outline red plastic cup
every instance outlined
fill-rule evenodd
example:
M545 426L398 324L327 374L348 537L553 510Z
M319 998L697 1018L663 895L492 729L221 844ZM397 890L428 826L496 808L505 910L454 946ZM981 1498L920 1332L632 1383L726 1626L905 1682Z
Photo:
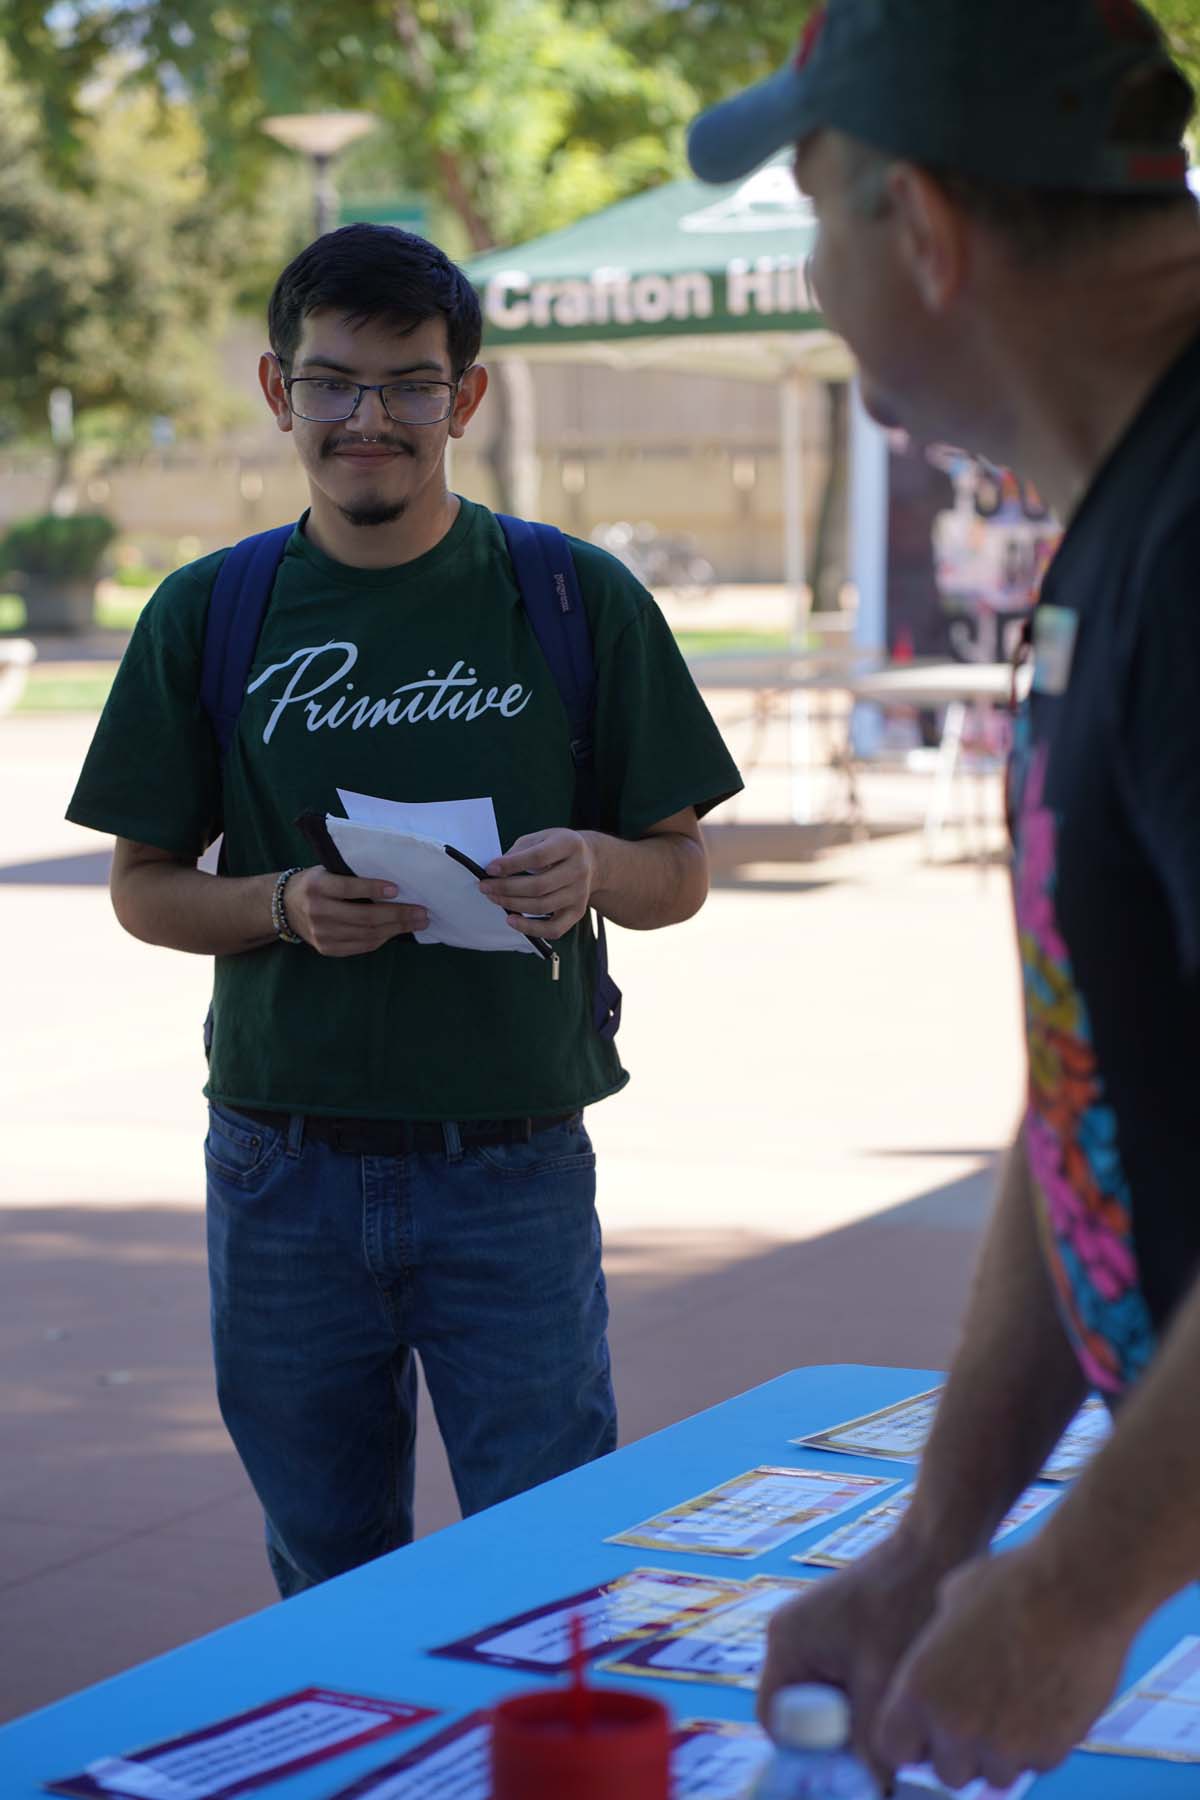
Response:
M579 1694L561 1689L520 1694L498 1704L493 1711L492 1762L492 1800L670 1800L670 1718L663 1704L631 1692L590 1688Z

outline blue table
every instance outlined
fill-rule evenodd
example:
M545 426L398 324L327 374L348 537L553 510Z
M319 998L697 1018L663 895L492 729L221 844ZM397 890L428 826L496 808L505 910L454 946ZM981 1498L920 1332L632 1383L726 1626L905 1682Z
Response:
M532 1685L527 1675L427 1657L424 1650L639 1566L675 1567L708 1574L802 1573L789 1559L804 1537L753 1561L644 1552L605 1544L604 1538L758 1464L851 1467L878 1474L882 1463L800 1450L787 1442L927 1389L939 1379L937 1372L838 1366L798 1370L366 1567L0 1728L0 1800L36 1800L44 1780L77 1771L98 1756L118 1754L189 1731L300 1688L318 1685L438 1707L443 1716L259 1790L266 1800L323 1800L470 1710ZM1200 1770L1145 1760L1079 1754L1035 1786L1036 1800L1183 1800L1200 1792ZM719 1686L598 1679L652 1693L678 1716L752 1717L752 1696ZM1161 1610L1138 1640L1126 1676L1145 1671L1187 1633L1200 1632L1200 1601L1191 1589ZM2 1654L17 1657L21 1646L8 1640Z

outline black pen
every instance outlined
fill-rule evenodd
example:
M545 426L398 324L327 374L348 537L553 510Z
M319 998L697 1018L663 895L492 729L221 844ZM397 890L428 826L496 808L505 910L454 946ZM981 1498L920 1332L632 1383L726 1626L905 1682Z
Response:
M539 954L552 965L552 979L558 981L560 972L560 961L558 953L550 942L540 937L530 937L528 940ZM486 870L464 853L449 845L443 845L446 854L466 868L480 880L490 879Z

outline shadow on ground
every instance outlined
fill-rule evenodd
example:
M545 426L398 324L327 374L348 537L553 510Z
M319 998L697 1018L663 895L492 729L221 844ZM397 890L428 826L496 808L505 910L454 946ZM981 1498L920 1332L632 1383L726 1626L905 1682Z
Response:
M95 627L84 633L43 632L25 628L14 634L31 638L35 645L38 664L65 662L117 662L124 653L131 635L127 629Z
M711 875L710 886L714 889L730 890L747 893L798 894L819 891L836 885L836 878L828 876L818 878L795 875L786 875L775 872L761 876L752 866L715 872Z
M0 865L0 885L57 886L108 886L112 859L111 848L102 851L69 854L16 864Z
M0 1585L8 1643L22 1645L0 1676L0 1719L17 1715L272 1602L257 1511L217 1414L210 1368L203 1215L192 1207L16 1208L0 1213L0 1340L7 1443L0 1474ZM626 1442L803 1364L851 1362L939 1368L950 1356L992 1178L987 1168L860 1223L811 1240L782 1242L734 1230L614 1233L607 1245L614 1359ZM427 1533L456 1517L448 1474L425 1401L417 1497L419 1528Z

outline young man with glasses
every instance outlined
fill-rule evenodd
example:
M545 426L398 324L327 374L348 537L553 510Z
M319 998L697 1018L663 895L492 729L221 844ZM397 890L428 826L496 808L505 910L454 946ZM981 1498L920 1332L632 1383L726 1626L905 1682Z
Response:
M1200 230L1183 141L1193 97L1152 17L1132 0L833 0L814 16L793 65L697 120L691 135L692 166L708 180L732 180L789 145L819 221L815 276L824 314L859 356L864 402L880 422L976 451L1032 480L1067 528L1034 616L1032 693L1020 708L1009 784L1029 1072L1026 1110L1007 1163L957 1353L908 1514L888 1544L774 1616L760 1703L793 1681L838 1681L852 1697L859 1745L886 1771L929 1756L951 1787L981 1775L1002 1789L1022 1770L1054 1767L1086 1733L1111 1696L1133 1637L1161 1603L1200 1573L1200 1143L1200 605ZM1113 1434L1029 1541L991 1557L989 1539L1091 1387L1115 1408Z
M590 627L597 680L592 773L599 829L574 828L575 773L564 705L529 622L497 519L446 487L446 448L466 432L486 392L477 297L464 275L429 242L392 228L355 224L317 240L283 272L271 298L261 388L306 474L311 499L279 566L230 749L223 763L199 697L207 606L224 551L183 568L165 582L140 617L72 800L71 818L117 836L111 892L118 919L135 937L216 958L206 1155L214 1346L221 1411L265 1510L270 1563L285 1597L408 1541L412 1534L415 1356L420 1357L464 1512L476 1511L612 1449L616 1436L592 1151L582 1110L626 1083L615 1047L594 1025L591 909L628 928L651 929L688 919L705 900L708 874L697 817L742 785L658 609L621 564L592 546L571 542ZM542 958L414 943L428 916L382 882L328 873L313 862L294 820L308 809L339 813L338 789L414 803L493 797L504 853L479 885L516 932L552 941L562 972L555 981ZM224 874L202 873L195 860L223 825Z

